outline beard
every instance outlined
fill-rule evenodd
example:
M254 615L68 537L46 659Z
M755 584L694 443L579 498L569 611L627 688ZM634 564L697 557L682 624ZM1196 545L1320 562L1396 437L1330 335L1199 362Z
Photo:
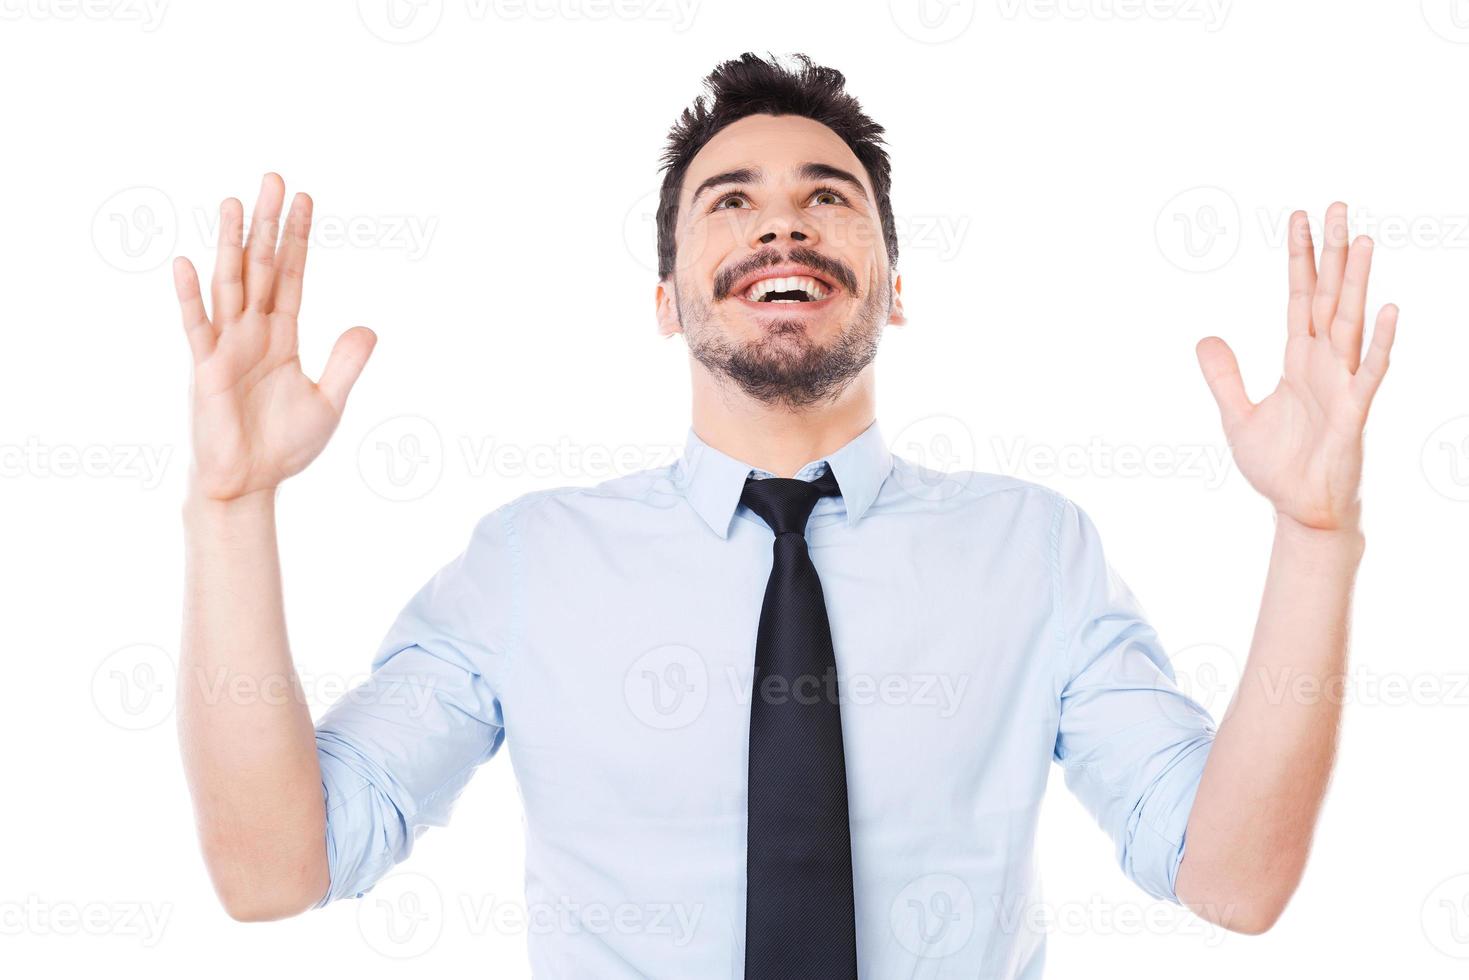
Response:
M732 342L723 331L719 317L699 294L685 305L682 290L675 290L675 303L691 355L718 380L731 382L748 396L767 405L797 412L834 399L874 360L883 326L891 310L892 285L883 279L883 288L871 290L833 341L823 346L807 336L808 324L800 318L775 318L764 322L760 339L741 343Z

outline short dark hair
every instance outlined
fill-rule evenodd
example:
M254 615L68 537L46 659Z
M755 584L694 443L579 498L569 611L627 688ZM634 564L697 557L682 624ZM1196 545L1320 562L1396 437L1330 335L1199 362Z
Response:
M793 55L803 66L795 71L782 66L773 54L769 61L747 52L736 59L720 63L703 81L714 99L707 109L702 95L695 98L692 108L685 108L668 135L660 169L665 170L656 218L659 280L666 279L675 269L676 244L675 233L681 188L688 166L699 150L723 128L744 117L760 113L804 116L828 127L844 140L864 167L874 192L890 266L896 268L898 244L890 198L891 175L888 155L883 146L884 128L867 116L856 99L844 91L845 76L837 69L816 65L804 54Z

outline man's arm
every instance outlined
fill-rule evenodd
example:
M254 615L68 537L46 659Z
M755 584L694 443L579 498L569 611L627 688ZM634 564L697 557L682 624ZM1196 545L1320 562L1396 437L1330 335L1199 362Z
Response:
M1276 391L1256 405L1246 397L1235 358L1223 340L1207 337L1197 346L1201 368L1219 406L1231 449L1242 474L1277 509L1274 545L1254 637L1241 684L1216 736L1187 825L1187 846L1175 879L1178 898L1205 918L1238 932L1259 933L1273 925L1298 885L1333 764L1340 713L1340 681L1346 669L1351 592L1365 542L1358 522L1362 433L1370 403L1385 373L1398 313L1391 304L1380 310L1366 357L1362 357L1364 313L1372 244L1364 235L1347 247L1346 205L1338 203L1328 209L1319 279L1305 213L1292 214L1290 229L1290 289L1285 370Z
M186 567L178 714L181 751L206 864L228 914L240 920L276 919L301 912L320 900L328 886L323 790L312 723L294 671L285 627L274 517L275 488L317 456L337 425L348 392L371 352L376 337L367 328L352 328L339 338L318 384L303 375L297 355L296 329L311 213L311 199L297 194L288 217L286 237L276 252L284 185L278 175L265 175L247 243L242 243L243 213L238 200L223 202L210 314L206 315L195 270L187 258L174 261L174 278L193 361L192 420L193 457L184 512Z
M313 724L295 676L284 623L274 521L274 491L262 491L230 501L209 500L192 487L184 509L186 568L183 644L178 708L181 749L205 860L221 902L232 917L244 921L276 919L305 911L326 891L325 815Z
M1276 921L1299 882L1334 760L1340 714L1340 680L1346 669L1351 590L1363 547L1363 535L1357 529L1317 530L1280 515L1253 644L1239 688L1214 741L1187 827L1188 844L1177 874L1177 893L1183 902L1218 925L1245 933L1262 933Z

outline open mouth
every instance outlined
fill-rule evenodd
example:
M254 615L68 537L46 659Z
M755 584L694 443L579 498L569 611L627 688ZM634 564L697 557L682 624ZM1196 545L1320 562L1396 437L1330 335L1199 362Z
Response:
M759 279L738 295L747 302L765 304L800 304L819 303L836 293L833 287L815 277L799 275Z

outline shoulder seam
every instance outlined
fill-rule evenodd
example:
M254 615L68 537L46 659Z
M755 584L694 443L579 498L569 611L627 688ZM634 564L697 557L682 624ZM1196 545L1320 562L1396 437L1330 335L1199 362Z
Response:
M1052 590L1053 639L1055 643L1053 673L1053 684L1058 700L1065 684L1067 638L1063 612L1064 602L1064 585L1061 574L1060 549L1061 524L1067 503L1065 496L1049 488L1044 488L1053 496L1053 514L1049 537L1048 561L1050 566Z

